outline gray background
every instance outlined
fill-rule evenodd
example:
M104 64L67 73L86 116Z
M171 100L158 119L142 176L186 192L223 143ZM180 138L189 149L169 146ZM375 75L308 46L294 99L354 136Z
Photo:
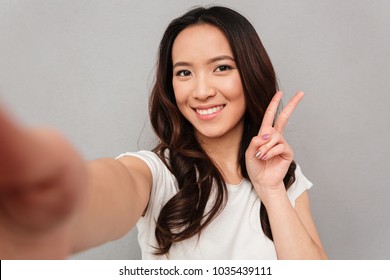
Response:
M162 1L100 1L0 0L0 101L21 121L29 125L47 125L56 127L67 136L88 160L100 157L114 157L123 152L151 148L155 141L148 122L147 101L154 76L154 69L158 43L167 24L194 5L217 4L229 6L244 14L254 25L270 55L276 69L281 88L285 93L285 103L297 90L304 90L306 95L290 122L286 134L295 151L296 157L305 174L316 185L310 192L313 214L326 250L331 259L390 259L389 197L390 193L389 165L390 151L389 143L390 63L390 0L367 1L310 0L302 1ZM139 259L140 255L135 229L122 239L71 257L77 259Z

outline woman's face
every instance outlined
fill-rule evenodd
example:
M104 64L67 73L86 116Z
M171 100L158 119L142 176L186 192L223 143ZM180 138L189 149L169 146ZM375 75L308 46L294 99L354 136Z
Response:
M207 138L216 138L235 135L241 137L243 128L243 118L246 108L245 98L240 75L229 44L224 34L217 28L208 24L197 24L189 27L180 32L174 42L172 50L173 78L173 87L176 100L179 109L186 119L194 126L198 137Z

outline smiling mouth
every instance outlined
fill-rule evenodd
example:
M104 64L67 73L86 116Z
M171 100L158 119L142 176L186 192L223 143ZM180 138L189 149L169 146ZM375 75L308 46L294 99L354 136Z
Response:
M195 109L198 114L203 116L210 115L211 115L223 109L224 107L224 105L218 105L220 106L211 107L213 108L203 109Z

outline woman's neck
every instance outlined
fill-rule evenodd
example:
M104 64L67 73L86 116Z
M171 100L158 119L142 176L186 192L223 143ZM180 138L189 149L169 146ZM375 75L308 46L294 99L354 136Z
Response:
M221 172L223 176L226 183L231 184L238 184L242 181L242 177L238 159L239 150L242 136L243 132L243 125L239 125L236 129L220 137L211 138L207 138L201 135L197 135L198 140L200 144L207 154L213 161L217 166Z

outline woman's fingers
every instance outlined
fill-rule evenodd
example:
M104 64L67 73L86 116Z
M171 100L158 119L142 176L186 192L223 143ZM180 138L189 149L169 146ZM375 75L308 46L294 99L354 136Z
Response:
M0 110L0 187L2 187L2 182L5 182L17 173L21 169L24 164L27 152L27 154L36 148L29 145L29 138L24 130L13 121L5 112L1 107Z
M271 138L269 134L265 134L261 136L257 136L253 137L246 151L246 156L248 159L252 159L260 156L261 152L259 151L259 147L263 146L265 144L270 141Z
M281 133L283 133L285 127L290 117L297 106L302 99L304 95L304 92L300 91L295 94L295 95L288 103L282 111L278 116L277 120L274 127L277 130Z
M267 157L268 159L268 151L280 143L282 139L280 134L276 132L276 133L273 134L269 136L269 141L260 145L259 146L255 155L255 157L260 159L265 160Z
M4 189L29 186L46 179L52 177L53 172L62 168L62 166L74 151L61 134L52 129L42 128L36 128L32 129L24 127L15 121L0 107L0 190Z
M288 159L291 157L292 160L292 150L291 149L283 137L282 133L277 132L273 133L275 134L269 135L269 139L267 141L263 141L263 143L258 145L254 157L262 160L266 160L271 158L277 155L280 155L286 153L286 154L291 154L291 156L288 156L285 158Z
M293 98L289 102L278 116L275 125L274 123L278 107L283 95L281 91L278 91L274 96L269 105L264 115L262 124L259 130L259 135L266 133L270 133L273 128L277 130L281 133L283 133L285 127L290 117L297 106L302 99L305 94L301 91L297 92Z
M263 155L260 159L261 160L269 160L273 158L273 157L280 156L285 160L292 160L293 158L293 153L287 143L282 143L274 146Z
M270 129L273 125L278 107L283 95L284 94L280 91L279 91L275 93L275 94L267 108L266 112L264 114L262 123L258 135L260 136L261 134L268 133L269 127Z

